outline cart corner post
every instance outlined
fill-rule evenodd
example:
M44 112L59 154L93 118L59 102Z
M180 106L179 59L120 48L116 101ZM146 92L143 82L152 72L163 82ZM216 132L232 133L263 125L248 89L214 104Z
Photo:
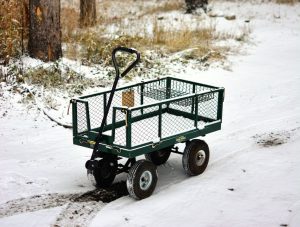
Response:
M116 126L115 128L116 120L116 114L117 108L113 107L112 123L112 139L113 143L112 141L113 144L115 140L115 130Z
M171 96L171 78L169 77L167 77L166 86L166 99L169 99Z
M89 103L87 102L85 102L86 115L86 119L87 129L89 131L91 131L90 114L89 111Z
M72 104L72 116L73 120L72 118L73 126L73 136L76 136L78 133L77 118L77 103L75 99L73 99L70 101Z
M126 112L126 120L125 118L126 124L126 147L127 149L131 148L132 144L131 137L131 130L132 132L131 128L132 130L131 125L132 121L131 116L132 114L130 113L132 113L130 109L127 109Z
M198 126L198 119L199 121L198 116L198 95L195 95L193 100L194 104L193 102L194 106L193 110L194 109L195 110L194 115L195 113L195 120L194 125L196 129Z
M217 115L217 119L222 121L223 109L223 104L224 100L225 90L226 89L222 88L218 91L218 108Z
M159 104L159 108L158 121L158 136L161 140L162 136L162 104Z
M106 107L107 103L107 93L104 93L103 96L103 111ZM107 120L106 118L105 125L107 125Z

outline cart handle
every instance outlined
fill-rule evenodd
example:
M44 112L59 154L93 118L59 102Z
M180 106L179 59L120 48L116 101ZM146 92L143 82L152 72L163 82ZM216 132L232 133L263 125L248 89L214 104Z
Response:
M140 54L137 50L130 48L124 47L118 46L120 47L115 48L112 53L112 59L113 63L116 73L116 77L118 77L120 76L121 78L125 76L130 70L136 66L140 59ZM118 52L125 52L131 54L135 54L136 56L136 60L131 63L120 75L120 72L119 67L116 58L116 53Z
M140 59L140 54L134 49L132 49L124 47L118 47L113 50L112 55L112 59L114 67L115 67L116 75L107 103L104 109L104 113L100 128L99 129L98 134L95 140L95 144L93 150L92 157L91 155L91 160L94 160L96 157L96 153L98 149L99 145L99 144L103 136L102 134L104 129L105 124L111 105L113 98L119 79L123 77L137 64ZM116 60L116 56L115 56L118 51L125 52L136 55L136 60L131 63L120 75L119 68Z

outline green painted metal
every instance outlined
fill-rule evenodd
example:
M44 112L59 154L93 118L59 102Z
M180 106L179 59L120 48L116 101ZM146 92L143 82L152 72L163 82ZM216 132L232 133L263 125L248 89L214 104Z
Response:
M85 104L86 114L86 118L87 130L90 131L91 129L90 118L89 109L89 105L87 101Z
M195 118L194 126L197 128L199 116L198 113L198 105L195 105L195 103L198 103L198 96L195 96L193 100L194 100L193 105L195 108L194 114L195 112L194 117L195 115L194 119ZM193 89L194 91L194 86Z
M162 112L163 114L162 108L162 104L159 105L158 118L158 138L162 138Z
M104 93L103 96L103 110L104 110L107 104L107 93ZM107 121L106 119L105 125L107 125Z
M130 149L131 147L131 124L132 126L131 117L131 111L127 110L126 113L126 119L127 117L126 122L127 120L126 125L126 147Z
M224 98L225 92L224 88L223 91L222 89L219 93L218 100L218 109L217 118L221 120L222 120L223 110L223 104L225 97Z
M192 98L192 108L191 106L192 110L192 114L194 112L195 108L195 99L197 99L197 98L196 96L193 100ZM197 92L196 91L196 87L195 84L191 85L193 86L193 93ZM197 101L196 103L198 103ZM197 111L196 110L196 112L197 112Z
M73 136L76 136L78 133L77 116L77 104L76 100L71 100L70 103L72 103L72 120L73 132Z
M116 113L117 109L115 108L113 108L112 124L112 129L111 127L112 133L112 141L116 140L115 139L115 135L116 123Z
M111 134L104 134L103 140L100 142L98 151L109 153L129 158L157 150L201 136L205 136L207 134L221 129L224 95L224 88L220 88L212 86L176 78L168 77L146 81L127 86L117 88L116 91L121 92L131 88L138 96L140 101L138 106L128 107L122 107L121 104L113 104L111 112L111 121L105 124L104 133L111 130ZM96 116L90 116L90 108L95 108L95 98L99 97L103 99L103 107L106 103L106 98L109 91L104 91L94 94L80 97L71 101L73 113L73 143L84 147L93 148L97 134L98 128L91 124L91 117L98 117ZM148 119L151 122L157 122L157 135L160 141L154 143L150 140L143 144L132 146L132 123L143 122ZM180 132L175 132L170 136L163 138L162 127L164 124L164 114L169 114L186 118L194 122L194 128ZM84 104L86 117L86 123L87 131L78 131L78 121L80 112L78 112L78 103ZM116 134L116 130L121 127L125 127L126 135L126 144L117 144L115 140ZM206 124L204 128L198 128L198 121L202 121ZM121 112L126 114L122 120L116 116ZM148 133L141 130L141 134ZM146 100L155 100L150 102ZM96 110L100 110L97 106Z

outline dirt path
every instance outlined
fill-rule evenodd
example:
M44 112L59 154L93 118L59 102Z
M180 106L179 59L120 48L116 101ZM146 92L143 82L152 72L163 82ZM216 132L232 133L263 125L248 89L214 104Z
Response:
M60 226L87 226L96 214L108 203L128 194L125 182L121 182L113 185L109 188L105 189L97 189L83 193L63 194L55 193L31 196L32 197L23 198L12 200L0 205L0 218L11 216L23 213L32 212L61 206L65 206L64 207L61 212L58 216L53 226L57 227Z

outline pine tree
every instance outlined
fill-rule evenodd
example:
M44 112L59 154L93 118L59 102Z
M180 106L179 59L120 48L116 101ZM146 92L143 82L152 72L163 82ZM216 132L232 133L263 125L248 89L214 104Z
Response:
M38 58L44 61L54 61L58 59L62 56L61 39L60 14L60 0L29 0L29 36L28 49L30 57Z
M96 23L96 1L94 0L80 0L80 25L81 27L92 26Z

